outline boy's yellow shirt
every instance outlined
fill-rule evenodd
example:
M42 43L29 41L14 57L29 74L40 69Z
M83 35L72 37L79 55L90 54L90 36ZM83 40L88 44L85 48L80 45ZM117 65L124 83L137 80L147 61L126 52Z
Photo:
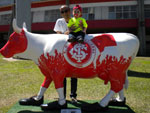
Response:
M76 29L72 32L76 32L83 31L83 30L79 25L81 20L83 24L84 29L85 28L89 27L88 26L85 19L81 17L77 18L74 17L70 19L67 25L69 29L72 25L74 25Z

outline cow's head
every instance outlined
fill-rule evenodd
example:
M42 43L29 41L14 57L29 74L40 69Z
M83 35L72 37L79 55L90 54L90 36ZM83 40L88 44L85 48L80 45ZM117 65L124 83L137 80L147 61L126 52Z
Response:
M20 29L17 25L16 23L16 19L14 19L13 22L13 27L14 31L10 36L8 41L4 46L4 47L0 49L0 53L5 57L8 58L13 56L18 53L21 53L25 51L27 47L27 39L25 35L24 29Z

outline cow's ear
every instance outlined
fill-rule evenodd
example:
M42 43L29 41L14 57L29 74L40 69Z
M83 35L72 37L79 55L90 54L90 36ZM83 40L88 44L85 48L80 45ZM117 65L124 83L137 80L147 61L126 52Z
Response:
M27 30L26 24L27 23L23 22L23 29L26 30Z

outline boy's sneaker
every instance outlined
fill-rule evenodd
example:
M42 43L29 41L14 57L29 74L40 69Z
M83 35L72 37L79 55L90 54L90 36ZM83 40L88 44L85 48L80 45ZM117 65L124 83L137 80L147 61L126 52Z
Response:
M83 37L82 36L78 36L77 39L77 40L79 43L83 43L84 41Z
M71 97L71 102L73 103L77 103L78 102L76 98L75 97Z
M75 42L76 41L75 38L72 34L69 34L69 37L68 42Z

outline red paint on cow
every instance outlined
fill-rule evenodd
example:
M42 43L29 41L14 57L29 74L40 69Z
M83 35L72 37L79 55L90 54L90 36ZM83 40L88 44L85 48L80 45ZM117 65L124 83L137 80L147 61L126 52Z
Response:
M65 75L66 77L67 70L66 66L67 66L65 62L64 58L62 54L57 52L57 50L55 50L55 56L51 56L47 53L45 58L44 54L41 55L39 61L39 67L42 72L45 76L46 77L45 80L42 85L44 87L48 87L52 79L54 81L55 87L56 89L62 87L63 87L63 82Z
M27 47L27 38L26 38L24 30L21 30L23 31L19 34L15 32L11 34L9 40L8 41L1 50L0 50L2 55L7 58L11 57L15 54L20 53L25 51Z
M98 78L99 76L103 81L104 79L104 84L107 84L108 82L109 80L111 84L111 90L115 91L116 93L120 91L122 89L125 82L126 74L126 72L131 62L131 57L127 58L127 59L122 56L118 59L114 56L111 56L107 55L105 59L100 63L99 60L101 59L97 59L97 61L96 66L97 64L96 70L98 74Z
M117 46L116 42L113 36L109 34L101 34L103 35L99 35L93 38L91 41L96 45L100 52L102 52L103 51L105 47L110 46Z
M98 58L96 64L96 68L95 68L93 63L90 65L84 68L77 68L72 66L68 63L65 60L62 54L57 52L57 50L55 50L55 56L50 56L47 52L47 58L43 55L42 54L39 60L39 67L44 75L46 76L45 80L42 85L44 87L48 87L52 80L54 81L55 87L56 89L62 87L63 87L63 81L64 77L68 77L83 78L92 78L97 76L98 77L105 81L104 82L106 85L110 80L111 86L111 90L118 92L123 88L123 84L125 83L126 73L126 71L129 66L131 62L131 57L130 57L127 59L122 56L118 60L114 55L113 57L108 55L107 55L105 59L100 63L100 55Z

